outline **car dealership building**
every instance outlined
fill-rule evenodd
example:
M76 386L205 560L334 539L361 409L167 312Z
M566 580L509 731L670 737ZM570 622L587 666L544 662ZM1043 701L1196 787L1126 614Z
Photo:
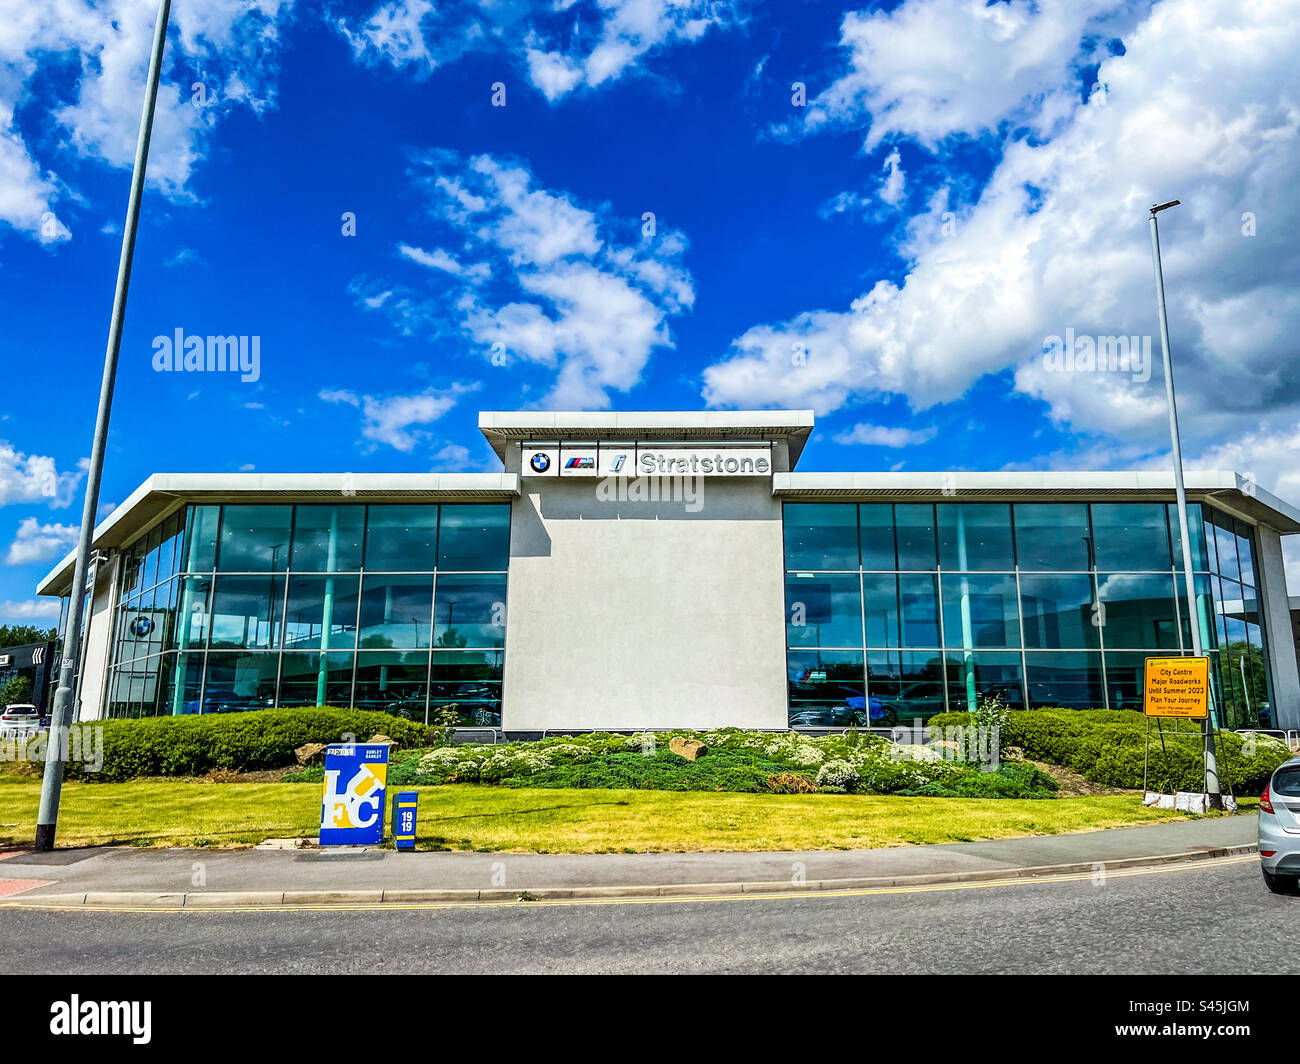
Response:
M1300 691L1280 537L1300 533L1300 511L1230 471L1187 471L1196 595L1194 618L1186 608L1172 472L808 472L796 468L815 421L810 411L563 413L481 413L478 425L504 466L496 473L154 474L96 528L83 647L80 719L218 712L321 704L366 706L421 720L452 704L465 723L517 731L736 726L773 729L910 722L996 694L1012 705L1139 708L1146 655L1190 653L1193 622L1209 651L1220 725L1300 728ZM67 597L71 591L71 555L40 583L39 594Z

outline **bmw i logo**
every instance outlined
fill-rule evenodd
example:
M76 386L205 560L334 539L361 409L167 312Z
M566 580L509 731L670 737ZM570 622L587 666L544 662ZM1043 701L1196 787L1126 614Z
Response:
M545 472L549 469L551 462L550 456L543 452L535 452L532 456L529 464L533 471L540 474Z

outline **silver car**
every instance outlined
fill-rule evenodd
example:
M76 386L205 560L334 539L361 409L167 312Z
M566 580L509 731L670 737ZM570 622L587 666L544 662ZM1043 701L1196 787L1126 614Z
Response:
M1300 757L1294 757L1278 767L1261 796L1258 819L1258 844L1264 880L1270 891L1281 894L1300 894Z

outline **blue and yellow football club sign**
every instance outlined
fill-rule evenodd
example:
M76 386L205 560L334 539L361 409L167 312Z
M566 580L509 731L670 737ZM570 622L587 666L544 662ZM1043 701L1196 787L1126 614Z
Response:
M327 746L324 765L324 790L320 829L320 845L377 845L382 841L386 800L386 777L389 748L387 744L341 744Z

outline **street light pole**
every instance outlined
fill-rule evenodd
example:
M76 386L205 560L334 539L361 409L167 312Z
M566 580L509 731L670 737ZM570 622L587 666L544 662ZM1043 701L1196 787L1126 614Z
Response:
M83 620L86 575L99 497L103 464L142 193L170 9L170 0L160 0L157 17L134 163L104 366L71 591L70 607L64 637L60 675L52 712L37 823L35 850L42 852L53 850L63 775L63 741L71 720L80 654L79 635Z
M1169 417L1187 612L1194 656L1203 656L1199 614L1197 609L1180 439L1171 356L1157 218L1158 212L1180 205L1179 199L1151 206L1149 220L1167 402ZM1221 803L1212 706L1207 713L1203 727L1205 762L1204 788L1211 805L1219 807Z

